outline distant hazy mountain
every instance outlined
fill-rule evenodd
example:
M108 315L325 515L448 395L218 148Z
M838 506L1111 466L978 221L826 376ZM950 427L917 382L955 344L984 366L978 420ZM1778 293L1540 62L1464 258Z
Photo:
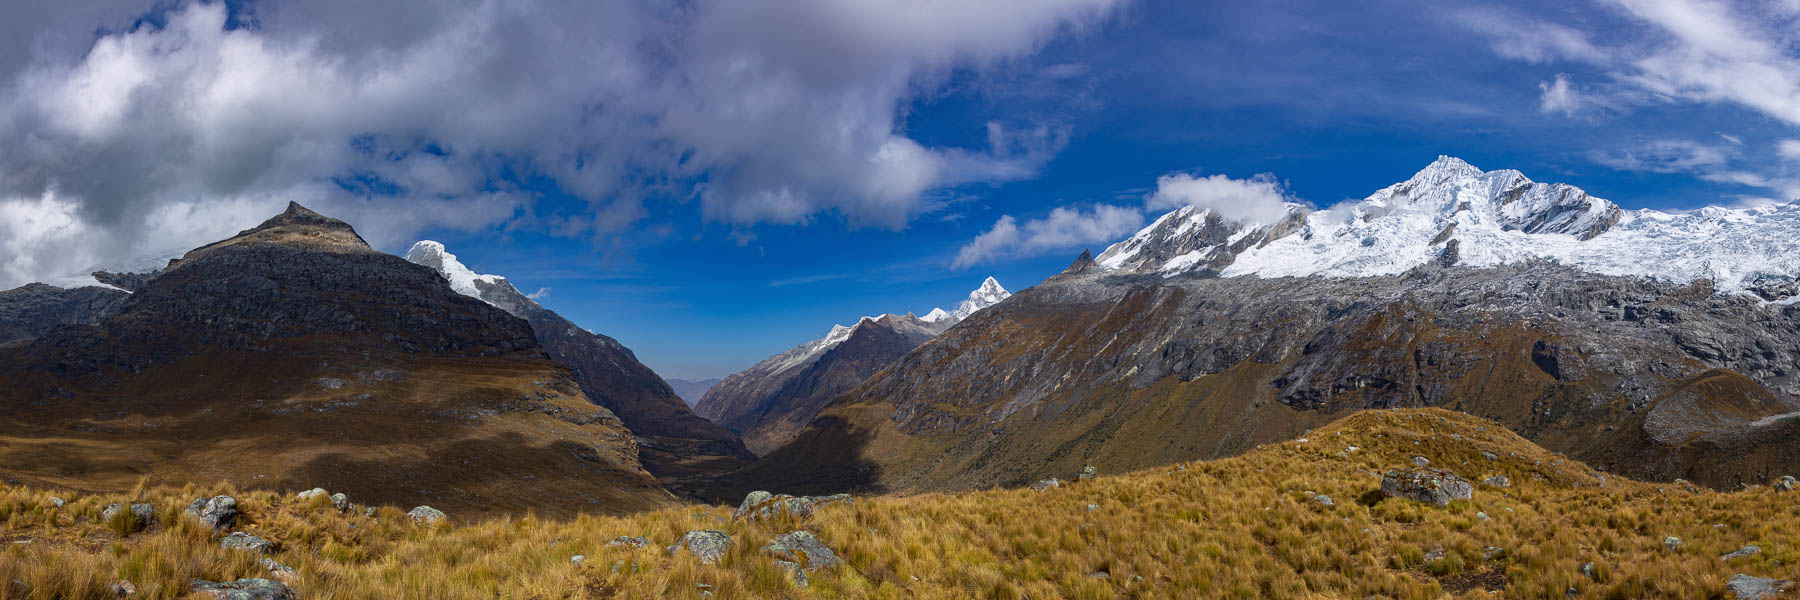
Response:
M748 448L760 453L772 450L796 435L827 402L858 384L908 352L976 312L1005 300L1011 294L990 276L954 310L934 309L924 316L886 314L879 317L864 317L852 326L835 325L826 336L774 356L713 386L695 408L698 413L739 432Z
M1110 471L1241 452L1365 408L1439 406L1495 419L1546 446L1611 470L1653 479L1684 478L1722 487L1766 482L1800 453L1800 304L1793 288L1800 273L1800 204L1686 212L1626 211L1569 185L1535 183L1515 171L1482 171L1460 160L1443 157L1406 181L1324 211L1293 205L1272 223L1237 222L1198 206L1172 211L1130 238L930 340L833 402L795 439L738 475L745 480L803 492L811 481L909 491L1019 484L1093 464Z
M690 408L696 406L707 391L720 382L720 377L701 380L673 379L665 379L675 392Z

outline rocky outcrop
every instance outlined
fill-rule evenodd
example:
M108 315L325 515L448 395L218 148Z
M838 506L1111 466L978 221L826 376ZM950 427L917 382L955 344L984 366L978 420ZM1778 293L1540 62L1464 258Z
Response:
M115 503L109 505L102 511L101 518L102 523L113 523L125 518L122 529L123 533L132 533L143 530L157 523L156 512L154 506L147 503L136 503L125 505Z
M840 494L820 497L794 496L782 494L774 494L764 491L755 491L748 494L734 513L734 519L754 520L786 517L796 519L809 517L819 508L833 504L854 502L850 494Z
M236 523L240 515L237 506L237 502L233 497L223 495L206 498L199 498L192 501L184 511L184 515L213 530L221 530L229 528Z
M1471 499L1473 487L1465 480L1453 474L1437 469L1417 468L1386 471L1382 477L1380 490L1383 496L1391 498L1400 498L1438 506L1447 506L1451 501Z
M66 289L39 283L33 283L12 290L0 291L0 346L21 344L64 326L98 324L118 311L130 294L118 290L95 286Z
M723 559L732 544L730 536L721 531L713 530L694 530L686 533L666 550L671 554L676 554L683 550L687 551L697 558L702 564L713 564Z
M443 521L447 518L445 513L429 506L417 506L407 513L408 518L415 524L428 525L437 523Z
M1800 591L1800 586L1795 581L1756 577L1742 574L1733 576L1727 583L1727 587L1731 590L1737 600L1774 600L1788 597L1792 592Z
M226 582L214 582L197 579L191 582L192 592L200 597L218 600L294 600L296 596L293 591L284 584L273 580L257 578L249 578Z

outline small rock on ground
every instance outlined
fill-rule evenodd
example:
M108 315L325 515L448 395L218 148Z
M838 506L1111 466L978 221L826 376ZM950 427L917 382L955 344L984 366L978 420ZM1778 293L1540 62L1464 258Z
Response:
M1727 561L1759 554L1762 550L1759 546L1753 545L1749 545L1726 555L1720 556L1720 560Z
M270 553L273 549L273 543L263 538L243 532L234 532L221 540L221 547L230 550L240 550L263 554Z
M1036 482L1030 486L1031 491L1042 492L1054 488L1060 487L1061 481L1053 477Z
M829 568L839 565L840 561L834 551L827 547L810 532L802 530L798 530L774 536L771 541L763 550L773 555L777 558L802 565L806 569Z

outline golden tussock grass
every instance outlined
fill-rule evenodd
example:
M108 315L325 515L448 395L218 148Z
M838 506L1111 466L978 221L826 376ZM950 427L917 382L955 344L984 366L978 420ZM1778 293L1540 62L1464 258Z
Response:
M222 487L144 488L127 495L64 497L68 505L51 508L51 492L17 487L0 490L0 598L104 598L114 580L130 580L145 598L180 598L192 577L214 580L269 576L251 554L219 548L216 535L179 516L193 498L220 493L234 495L251 521L238 527L279 544L272 558L299 571L295 587L304 598L698 598L708 591L715 598L1562 598L1725 598L1732 573L1791 578L1800 570L1800 494L1761 489L1729 493L1615 478L1539 448L1493 423L1445 410L1363 412L1293 440L1229 459L1167 466L1037 492L1010 490L870 498L824 507L807 519L733 520L731 507L690 506L624 516L547 520L525 514L456 525L413 526L399 507L337 512L328 501ZM1474 498L1441 508L1379 496L1380 471L1407 466L1415 455L1476 482L1493 474L1511 478L1511 488L1477 487ZM760 549L772 536L796 529L810 530L845 561L845 566L809 573L810 587L800 588ZM695 528L724 530L735 542L719 564L703 565L687 552L672 555L662 549ZM108 502L147 501L158 507L157 526L122 537L97 518ZM617 536L645 536L652 542L643 549L606 545ZM1753 543L1762 553L1727 563L1718 557ZM1677 551L1663 546L1668 535L1685 541Z

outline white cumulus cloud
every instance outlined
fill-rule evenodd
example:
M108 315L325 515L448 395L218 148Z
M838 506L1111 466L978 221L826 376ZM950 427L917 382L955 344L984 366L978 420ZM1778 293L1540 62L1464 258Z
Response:
M1247 179L1235 179L1218 173L1202 177L1186 173L1173 173L1158 178L1156 191L1146 200L1146 207L1153 211L1163 211L1189 205L1210 209L1226 219L1254 223L1271 223L1281 218L1287 212L1287 204L1294 201L1272 174L1259 174Z
M1041 255L1050 251L1074 249L1081 246L1107 244L1142 227L1144 215L1135 208L1099 204L1089 207L1056 207L1046 217L1021 222L1010 215L1001 216L992 227L961 248L952 263L952 268L961 269L1006 258Z

